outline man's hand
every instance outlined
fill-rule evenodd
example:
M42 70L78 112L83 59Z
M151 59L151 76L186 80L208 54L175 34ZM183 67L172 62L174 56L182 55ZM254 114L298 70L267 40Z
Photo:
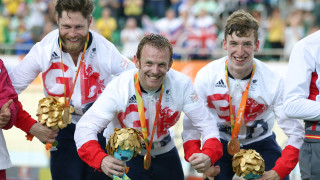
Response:
M109 155L105 157L104 157L101 164L101 170L108 176L112 178L113 178L113 174L114 175L121 177L122 177L125 170L125 164L124 162L113 157Z
M211 166L208 170L203 173L204 178L208 178L210 180L214 180L214 177L218 175L220 172L220 166L218 165L216 166Z
M196 170L197 170L198 173L202 173L204 172L212 165L210 157L208 155L201 153L195 153L191 155L189 159L188 159L192 167Z
M281 180L280 176L279 176L275 170L269 170L271 171L267 171L263 173L263 175L257 180Z
M55 130L53 130L44 125L42 125L39 123L35 123L30 129L29 133L30 133L38 138L40 141L49 143L53 143L55 141L55 137L57 137L59 129Z
M0 128L1 128L5 127L10 120L11 116L10 106L13 102L13 100L11 99L1 107L0 114Z

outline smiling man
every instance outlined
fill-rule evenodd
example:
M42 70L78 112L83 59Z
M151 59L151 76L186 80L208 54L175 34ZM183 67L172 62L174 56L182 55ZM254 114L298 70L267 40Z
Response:
M125 70L135 68L134 63L122 56L113 44L100 35L94 32L89 30L92 20L91 14L94 8L92 0L58 0L55 7L57 15L57 19L58 29L51 32L40 41L34 45L30 51L20 63L11 71L10 76L13 85L17 93L21 93L41 72L43 81L45 96L67 97L67 105L74 107L75 111L72 116L72 123L65 128L60 130L56 139L59 143L57 147L51 149L50 167L53 180L96 180L109 178L101 172L96 171L81 160L78 156L74 140L75 125L83 114L88 110L114 76L118 75ZM101 133L98 135L100 146L105 147L106 141ZM37 100L33 103L38 104ZM42 131L39 127L38 131Z
M203 147L197 146L190 142L190 146L186 147L186 156L191 157L190 162L192 166L202 173L206 170L222 156L222 146L219 140L219 136L215 118L209 112L194 90L192 83L189 77L181 73L171 69L173 61L172 56L172 47L169 41L161 35L155 34L150 34L142 39L138 47L136 55L134 59L137 69L130 70L123 73L110 82L100 97L84 115L76 126L75 139L80 157L91 166L95 168L100 169L106 174L112 178L112 175L121 176L125 170L124 163L105 153L97 143L96 134L105 128L105 137L109 138L114 128L123 128L127 127L139 129L143 134L145 147L139 155L126 163L131 168L127 174L131 179L138 180L184 180L184 175L178 153L173 140L173 133L169 130L178 121L182 111L189 117L188 121L196 127L195 131L199 131L202 136Z
M232 156L241 149L254 149L264 157L266 171L261 178L273 180L282 179L288 179L288 175L296 165L298 161L299 150L303 142L303 126L300 120L295 119L291 119L285 116L282 102L284 81L280 76L264 63L254 58L254 53L259 50L258 30L259 26L257 21L247 12L240 10L230 15L226 23L223 47L227 52L227 56L212 62L201 69L198 73L195 80L195 88L200 97L205 100L208 107L213 114L219 114L218 126L223 147L223 157L204 174L210 177L215 176L214 180L231 180L234 175L232 168ZM276 119L278 123L288 138L288 142L284 150L282 151L275 138L272 128ZM192 125L184 126L184 132L190 140L197 140L201 135L197 132L192 130Z

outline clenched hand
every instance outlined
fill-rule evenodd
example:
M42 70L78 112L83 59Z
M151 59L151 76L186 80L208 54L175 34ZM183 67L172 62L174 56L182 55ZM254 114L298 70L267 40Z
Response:
M108 176L112 178L113 178L113 174L114 175L121 177L122 177L125 170L125 164L124 162L113 157L109 155L105 157L104 157L101 164L101 170Z
M13 102L13 100L11 99L1 107L0 114L0 128L1 128L5 127L10 120L11 116L10 106Z
M49 143L53 143L55 141L55 137L57 137L59 129L55 130L53 130L44 125L42 125L39 123L35 123L30 129L29 133L30 133L38 138L40 141Z
M191 155L189 159L188 159L192 167L196 170L197 170L198 173L202 173L204 172L212 165L210 157L208 155L201 153L195 153Z

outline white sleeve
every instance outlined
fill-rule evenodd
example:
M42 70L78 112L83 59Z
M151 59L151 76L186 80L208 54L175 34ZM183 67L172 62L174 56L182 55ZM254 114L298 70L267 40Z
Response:
M304 135L304 126L301 120L289 118L285 115L283 105L283 80L281 80L279 84L278 89L279 89L276 95L274 107L274 112L277 118L278 124L278 125L284 132L288 139L287 145L291 145L298 149L300 149L300 148L303 143Z
M308 47L304 47L302 43L297 43L292 51L290 58L286 78L284 98L284 108L285 112L288 117L303 119L308 120L320 120L320 102L307 99L309 95L312 73L316 71L316 61L319 61L313 57Z
M41 71L41 67L39 63L42 59L40 59L42 56L42 51L39 43L32 47L30 51L17 66L13 68L13 69L9 74L10 78L15 89L18 95L19 94L23 91L23 90L27 88L30 83L38 76ZM49 58L48 61L50 60Z
M111 73L114 75L118 76L120 74L124 71L131 69L136 68L134 63L126 57L119 52L114 45L113 47L112 45L113 51L112 49L111 66Z
M202 139L202 144L204 144L206 140L211 138L215 138L219 139L219 131L217 127L217 123L216 119L217 117L211 114L208 109L204 102L203 97L199 97L199 94L195 90L190 80L186 85L185 94L185 99L184 106L183 110L186 115L183 122L183 131L182 135L184 142L191 140L199 140L201 135Z
M116 93L118 92L115 87L116 83L113 81L111 81L103 92L93 104L91 108L83 115L77 124L75 133L74 137L76 144L78 150L82 145L91 140L97 140L97 133L100 132L113 120L118 108L117 97L121 97Z

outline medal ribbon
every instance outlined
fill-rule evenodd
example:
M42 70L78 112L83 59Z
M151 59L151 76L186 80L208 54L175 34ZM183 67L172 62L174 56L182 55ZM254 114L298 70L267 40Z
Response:
M232 105L231 95L230 92L230 88L228 80L228 73L227 66L227 62L226 60L225 70L226 76L226 80L228 87L229 98L229 102L230 108L229 106L230 112L231 130L232 139L237 139L238 135L241 125L242 122L245 109L248 95L250 83L255 72L255 64L253 64L253 70L249 81L244 92L243 93L241 101L239 107L236 119L236 123L235 120Z
M148 139L148 135L145 117L145 113L144 108L139 81L139 72L137 72L134 77L135 92L136 96L137 103L140 120L142 131L143 137L145 142L147 153L150 153L152 145L154 135L157 124L158 119L159 117L161 105L162 96L164 88L164 83L162 83L161 91L158 104L157 103L154 125L153 125L151 138L149 143Z
M85 52L89 41L89 34L88 32L87 38L82 54L79 66L77 71L76 76L73 83L73 86L70 93L69 97L67 97L66 92L66 87L64 75L64 67L62 55L62 49L61 40L59 37L59 42L61 54L62 70L63 77L64 89L64 95L66 100L65 105L65 107L68 107L71 100L71 97L73 93L75 85L77 80L78 74L79 74L83 59L84 59Z

